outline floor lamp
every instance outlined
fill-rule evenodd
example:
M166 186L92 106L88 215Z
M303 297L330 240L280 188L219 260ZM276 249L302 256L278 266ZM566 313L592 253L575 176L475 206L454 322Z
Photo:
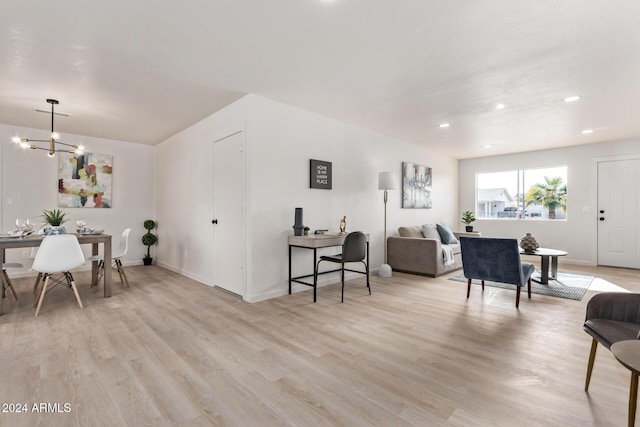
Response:
M378 190L384 190L384 264L379 269L378 273L380 277L388 278L392 276L392 270L391 266L387 264L387 212L388 190L395 190L397 187L396 178L393 172L380 172L378 182Z

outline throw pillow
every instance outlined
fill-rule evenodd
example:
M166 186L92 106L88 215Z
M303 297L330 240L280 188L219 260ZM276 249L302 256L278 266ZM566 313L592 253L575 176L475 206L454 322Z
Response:
M441 240L440 234L439 233L435 225L433 224L423 224L422 227L422 232L425 238L432 238L436 239Z
M400 227L398 228L398 232L401 237L407 237L420 238L424 237L420 226L408 226L406 227Z
M437 230L440 235L443 244L454 244L458 243L458 242L450 228L444 224L436 224Z

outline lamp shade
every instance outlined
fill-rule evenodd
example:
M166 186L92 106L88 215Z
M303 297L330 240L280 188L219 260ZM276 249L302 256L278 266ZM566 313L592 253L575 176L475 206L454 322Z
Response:
M397 189L397 183L395 174L392 172L380 172L378 182L378 190L393 190Z

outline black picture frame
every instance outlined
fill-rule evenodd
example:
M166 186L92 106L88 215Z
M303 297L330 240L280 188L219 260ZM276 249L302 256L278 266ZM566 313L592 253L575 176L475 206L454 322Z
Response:
M310 188L319 189L332 190L332 162L310 159Z

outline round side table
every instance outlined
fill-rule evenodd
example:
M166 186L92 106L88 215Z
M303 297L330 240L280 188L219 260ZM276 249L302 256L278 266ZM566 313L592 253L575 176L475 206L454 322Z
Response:
M629 401L628 426L631 427L635 425L637 399L638 385L638 378L640 374L640 340L626 340L615 343L611 346L611 350L615 358L624 366L631 371L631 375Z

